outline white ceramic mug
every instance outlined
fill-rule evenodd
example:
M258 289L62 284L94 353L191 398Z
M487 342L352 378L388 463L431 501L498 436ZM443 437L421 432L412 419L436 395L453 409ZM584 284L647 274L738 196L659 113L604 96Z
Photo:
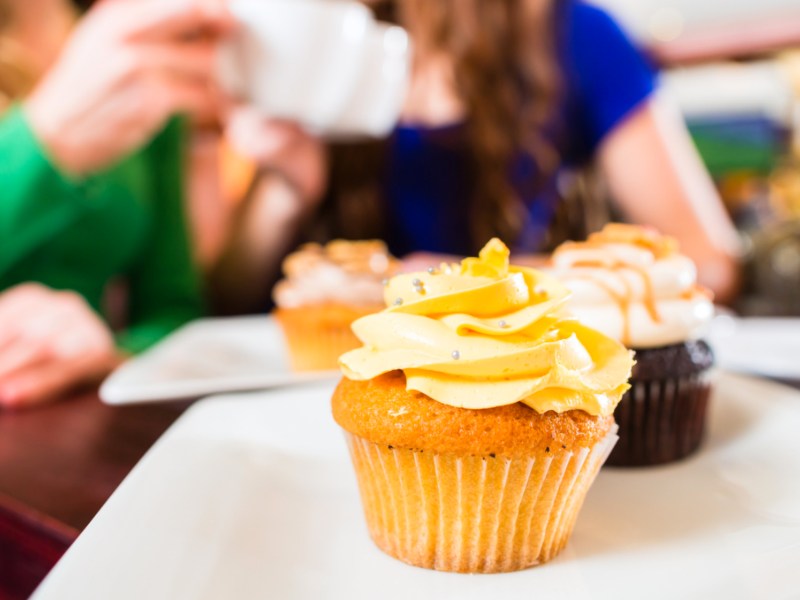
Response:
M409 39L405 30L396 26L376 23L371 31L367 45L367 61L362 69L356 86L343 111L330 129L329 134L344 137L360 132L379 137L391 130L398 120L408 86L409 72Z
M375 23L368 8L353 0L232 0L228 6L240 25L238 33L220 46L218 56L219 79L225 90L257 108L264 116L296 120L314 133L332 137L385 135L396 122L405 96L409 72L410 52L408 36L402 28Z

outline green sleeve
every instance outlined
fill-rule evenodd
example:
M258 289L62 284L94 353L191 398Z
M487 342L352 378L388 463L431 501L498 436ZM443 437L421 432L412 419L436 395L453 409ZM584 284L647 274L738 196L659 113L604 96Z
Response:
M56 170L32 132L19 105L15 105L0 116L0 237L2 244L0 255L0 274L4 273L31 249L59 232L69 228L91 200L91 186L85 182L70 181Z
M199 276L191 251L184 209L184 183L185 139L183 121L174 120L147 148L148 164L153 176L152 204L154 213L151 239L129 277L130 309L129 328L118 336L119 347L131 352L139 352L156 342L179 326L201 315L203 310Z

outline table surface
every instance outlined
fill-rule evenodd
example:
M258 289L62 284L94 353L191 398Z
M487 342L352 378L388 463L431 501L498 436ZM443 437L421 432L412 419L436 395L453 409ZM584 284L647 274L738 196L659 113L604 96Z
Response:
M49 405L26 411L0 411L0 600L27 597L47 572L90 521L114 490L146 451L188 406L186 402L143 406L110 407L101 403L95 389L69 396Z
M162 434L187 408L188 402L160 403L136 406L110 407L101 403L95 389L71 395L47 406L20 412L0 411L0 600L26 598L91 520L142 456ZM800 381L781 381L800 389Z
M800 392L762 379L716 371L705 441L700 451L685 461L652 469L604 469L595 482L565 551L545 568L489 577L468 577L409 567L378 552L367 535L351 464L341 432L329 414L333 382L203 399L182 416L137 465L35 593L35 600L60 600L67 596L89 600L152 600L237 598L300 600L324 598L423 600L500 598L530 598L533 589L541 596L593 600L661 599L718 597L733 600L797 597L800 557L800 460L796 453L796 432L800 427Z

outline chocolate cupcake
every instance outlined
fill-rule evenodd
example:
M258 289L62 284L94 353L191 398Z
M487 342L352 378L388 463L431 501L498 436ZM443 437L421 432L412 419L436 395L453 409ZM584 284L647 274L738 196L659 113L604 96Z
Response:
M658 348L640 349L636 351L636 363L631 380L631 388L615 411L615 418L620 429L620 440L608 461L608 465L629 466L641 466L668 463L689 455L700 446L704 433L710 388L708 374L713 362L713 353L704 340L691 340Z
M696 284L696 269L689 257L679 254L676 241L652 230L630 225L610 224L584 242L569 242L556 249L552 259L552 272L573 291L568 310L585 323L619 340L637 353L630 388L614 413L621 438L606 464L621 466L643 466L667 463L681 459L696 451L702 442L710 392L709 373L714 361L710 347L699 337L714 314L711 294Z

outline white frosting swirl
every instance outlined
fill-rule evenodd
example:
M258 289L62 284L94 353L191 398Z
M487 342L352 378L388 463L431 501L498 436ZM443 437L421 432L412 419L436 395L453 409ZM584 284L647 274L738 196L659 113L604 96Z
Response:
M573 293L567 309L586 325L599 330L633 348L652 348L680 342L700 336L713 316L713 303L710 293L696 284L696 267L689 258L677 252L675 241L638 227L613 224L583 243L567 243L558 248L552 258L550 272L561 280Z

